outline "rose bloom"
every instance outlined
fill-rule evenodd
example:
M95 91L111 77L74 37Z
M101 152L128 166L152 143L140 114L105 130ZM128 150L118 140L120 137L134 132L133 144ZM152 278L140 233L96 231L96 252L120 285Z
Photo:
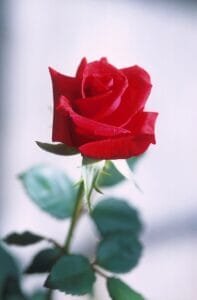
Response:
M150 144L155 144L154 127L157 113L144 111L144 107L152 87L149 74L143 69L137 66L119 69L109 64L106 58L101 58L100 60L89 63L83 58L74 77L67 76L60 73L49 67L52 80L54 96L54 114L52 140L60 142L77 149L82 155L96 159L116 159L127 158L139 155L146 151Z

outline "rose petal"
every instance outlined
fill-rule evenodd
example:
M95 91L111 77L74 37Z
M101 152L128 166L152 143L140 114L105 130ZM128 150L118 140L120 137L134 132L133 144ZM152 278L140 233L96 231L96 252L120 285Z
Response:
M69 120L61 115L56 110L58 103L59 96L62 94L66 95L69 99L73 99L77 96L79 96L80 89L79 81L74 78L64 75L58 72L51 68L49 68L50 73L52 81L54 98L54 106L53 123L52 140L62 142L70 146L73 146L70 134Z
M61 114L57 112L54 112L53 121L52 140L54 142L61 142L68 145L69 146L74 146L72 140L70 133L70 130L69 119Z
M83 98L75 100L75 110L80 114L95 120L99 120L109 115L118 108L119 104L120 106L121 96L127 87L127 80L124 74L111 65L107 63L105 59L101 59L100 61L93 62L86 65L82 82L82 92ZM92 97L86 97L84 88L86 80L90 76L98 76L101 78L107 76L111 76L113 79L113 85L111 89L107 92L101 95L96 96Z
M85 144L79 147L79 151L85 156L96 159L124 159L139 155L145 152L149 146L152 142L152 136L148 135L142 135L140 136L134 137L130 136L114 138L102 140Z
M85 83L84 89L86 96L87 97L91 97L98 96L101 94L107 93L110 89L113 84L113 78L111 77L105 78L105 82L103 82L100 78L92 76L89 76L86 80L86 85Z
M132 67L123 69L120 70L124 73L128 80L128 86L126 90L122 96L121 102L119 106L116 111L114 111L111 115L104 118L100 121L117 126L120 126L128 120L138 112L144 108L146 101L150 93L152 85L151 84L150 77L147 72L143 69L137 66Z
M84 56L84 59L83 57L80 63L76 73L76 77L80 79L78 80L82 80L84 71L87 64L87 60Z
M138 76L140 78L144 80L142 81L148 82L146 83L151 85L151 80L150 76L147 71L146 71L142 68L137 65L134 65L134 66L126 68L122 68L121 70L126 76L131 83L132 81L134 77L134 76Z
M66 96L67 97L71 100L73 100L79 97L80 97L81 93L80 92L80 81L77 79L73 77L67 76L60 73L50 67L49 66L49 71L51 76L53 88L54 95L55 101L58 101L59 96L62 95Z
M146 112L140 111L142 112L137 113L124 127L132 132L132 135L138 136L139 135L150 135L154 136L155 127L155 123L158 115L158 113L152 112ZM155 140L152 142L155 143Z
M71 120L70 122L72 125L72 138L74 141L75 146L77 146L89 141L107 138L114 137L129 135L130 135L130 131L126 129L105 124L92 120L80 115L73 110L67 98L63 96L61 96L58 108L57 107L58 112L61 112L67 119L68 115Z
M101 62L108 63L108 61L106 57L102 57L100 60Z

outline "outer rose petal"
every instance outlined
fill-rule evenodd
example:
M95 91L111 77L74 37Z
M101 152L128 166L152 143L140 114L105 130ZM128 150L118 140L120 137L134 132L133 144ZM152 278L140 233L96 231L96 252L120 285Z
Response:
M123 127L131 131L133 136L146 135L151 135L153 136L153 140L152 143L155 143L154 133L155 129L155 124L158 113L152 112L145 112L141 111L134 116L128 124L127 124Z
M63 96L61 96L60 99L59 105L57 108L58 113L62 112L62 115L66 118L70 117L70 123L72 127L71 129L72 135L72 139L76 147L77 146L86 143L93 140L99 140L101 139L122 136L127 136L132 134L129 130L119 127L112 126L105 124L92 120L80 115L74 111L70 105L69 100Z
M152 87L149 74L143 69L137 66L126 68L121 70L127 78L129 83L127 88L122 97L120 105L116 111L115 111L109 116L101 120L104 121L103 122L117 126L120 126L128 120L138 112L144 108L146 101L150 93Z
M72 77L64 75L49 67L49 71L51 76L55 101L58 101L60 95L63 95L67 97L71 100L73 100L81 96L80 85L80 83L79 79Z
M103 58L99 61L87 64L84 73L82 84L82 93L85 98L76 99L75 104L75 108L78 113L87 117L97 120L99 120L109 115L118 108L119 104L120 106L121 96L127 87L128 83L127 84L127 79L124 74L111 65L107 63L106 59ZM85 97L84 87L83 86L87 77L92 75L97 75L101 76L110 75L112 76L114 82L113 86L111 90L101 95L90 97Z
M152 142L152 136L146 135L142 136L134 137L129 136L116 138L112 139L107 139L94 142L91 142L83 145L79 147L79 151L84 155L95 159L124 159L139 155L145 152L149 146Z
M54 108L53 123L52 140L62 142L70 146L74 146L73 145L70 134L70 129L69 122L68 118L63 117L61 114L57 113L56 109L58 105L58 100L60 95L62 94L66 95L70 99L74 99L79 92L80 91L79 84L78 80L74 78L66 76L58 72L51 68L49 68L50 73L52 81L54 98Z
M55 114L54 112L53 122L52 141L55 142L61 142L69 146L74 147L73 141L72 140L70 128L71 128L68 117L63 116L60 113L56 112Z
M152 87L151 80L149 75L145 70L138 66L134 66L132 67L126 68L121 70L125 75L127 77L129 84L127 89L124 95L125 98L129 98L132 99L132 112L135 112L134 113L143 109L150 93Z
M80 80L82 80L84 71L87 64L87 61L85 57L81 60L81 61L78 68L76 73L76 77Z

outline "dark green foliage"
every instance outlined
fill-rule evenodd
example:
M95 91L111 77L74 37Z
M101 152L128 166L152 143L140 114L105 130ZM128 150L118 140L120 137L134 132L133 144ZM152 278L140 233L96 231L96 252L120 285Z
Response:
M113 277L109 277L107 281L107 287L109 294L112 299L113 300L145 300L143 296L139 294L119 279Z
M0 245L0 299L3 300L26 300L26 298L23 294L21 290L19 280L20 280L20 276L18 268L12 256Z
M2 299L5 300L27 300L27 297L23 294L21 289L20 286L18 278L10 277L8 277L4 285L4 288L2 294Z
M47 293L46 292L38 291L36 292L31 296L29 300L51 300L47 297Z
M45 143L37 141L36 142L36 143L41 149L51 153L54 154L66 156L71 155L77 154L78 152L76 148L70 147L65 144L59 143L53 144L49 143Z
M43 237L36 234L32 233L28 231L26 231L22 233L12 233L8 235L8 236L4 238L4 242L5 242L10 245L22 246L26 246L37 243L38 242L44 239L43 238Z
M0 245L0 295L2 295L2 292L4 288L4 286L8 278L18 278L19 274L19 272L16 264L14 260L10 254L5 250L5 248Z
M96 224L98 229L102 236L109 235L115 233L123 233L127 232L129 234L137 235L141 232L142 228L142 224L138 214L137 210L130 206L127 202L117 198L107 198L101 201L96 205L91 214L92 218Z
M52 267L60 256L61 255L61 251L58 249L47 248L39 252L33 259L31 263L25 271L26 274L45 273L50 271Z
M97 254L96 261L98 265L112 272L117 273L124 273L128 272L136 266L138 262L142 252L142 246L140 242L135 237L130 234L125 234L115 234L107 237L102 240L98 246L97 250Z
M59 259L52 268L51 272L45 284L46 287L59 290L68 294L77 295L83 295L91 292L93 284L95 280L95 275L93 270L87 258L80 255L65 255Z

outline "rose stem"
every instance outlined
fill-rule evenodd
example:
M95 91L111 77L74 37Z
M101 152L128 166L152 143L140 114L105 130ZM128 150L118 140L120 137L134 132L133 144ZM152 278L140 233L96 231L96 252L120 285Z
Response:
M71 241L73 234L74 230L80 215L82 211L82 205L84 186L83 181L81 181L79 187L77 199L74 210L72 218L68 232L66 239L64 248L63 248L65 253L69 253Z
M96 272L97 273L101 276L105 278L106 280L108 278L107 274L106 274L102 271L94 264L93 265L92 264L93 268Z

